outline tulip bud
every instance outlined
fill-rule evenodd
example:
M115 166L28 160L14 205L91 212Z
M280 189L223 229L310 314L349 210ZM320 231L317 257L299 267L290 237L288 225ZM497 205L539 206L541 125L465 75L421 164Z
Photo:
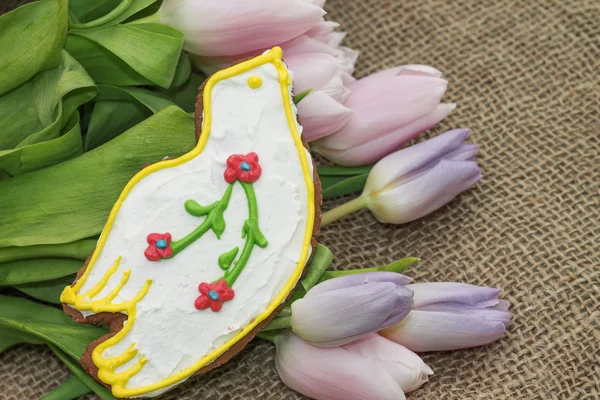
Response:
M292 305L292 330L305 340L316 346L325 347L331 347L346 344L372 333L397 323L408 314L412 305L412 292L404 287L412 280L401 274L385 272L368 273L344 276L326 281L312 288L305 297L296 301Z
M381 222L400 224L416 220L440 208L462 192L476 184L481 178L480 169L473 160L478 150L478 146L462 144L469 133L469 129L459 129L444 133L434 138L399 151L386 157L376 164L370 173L366 183L363 195L367 202L367 206Z
M396 150L439 122L454 110L455 104L439 104L446 90L447 81L440 79L440 72L430 67L413 65L400 67L380 72L347 85L351 92L343 106L352 110L352 115L345 126L337 132L314 143L314 148L321 154L340 165L365 165L376 161Z
M337 348L322 348L313 346L292 333L285 333L274 339L277 348L276 367L280 378L287 386L305 395L318 400L400 400L405 399L404 393L415 390L424 384L433 372L417 355L405 348L376 334L371 335L358 341Z
M479 146L462 143L469 133L469 129L457 129L442 134L436 137L401 150L387 156L377 163L370 172L362 196L323 214L322 222L323 226L364 207L368 207L379 220L386 223L401 224L418 219L440 208L461 193L476 184L481 178L480 169L474 161Z
M265 49L288 41L306 32L321 21L325 13L321 6L323 1L289 0L266 0L262 1L232 0L225 1L217 0L164 0L158 14L160 22L171 26L182 32L185 38L184 49L194 54L209 57L232 56Z
M382 331L382 335L417 352L453 350L485 345L503 337L512 315L508 312L508 302L497 299L500 290L492 288L476 286L459 283L444 283L438 282L407 285L414 291L414 304L413 309L406 318L399 323Z

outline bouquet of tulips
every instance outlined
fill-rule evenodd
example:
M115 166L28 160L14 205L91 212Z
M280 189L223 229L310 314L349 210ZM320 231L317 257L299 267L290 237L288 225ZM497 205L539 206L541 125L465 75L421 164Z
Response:
M443 206L482 179L475 160L479 147L465 143L469 129L456 129L411 146L404 146L449 115L456 104L441 103L447 84L438 70L424 65L408 65L391 68L360 79L352 77L359 52L341 45L345 35L336 23L324 19L324 0L40 0L0 16L0 290L0 352L22 342L49 346L73 373L67 381L43 398L48 399L71 399L92 391L104 399L113 398L110 392L83 371L78 362L88 343L107 332L104 328L76 324L58 308L60 293L93 250L114 202L129 179L145 164L188 152L195 144L193 109L198 88L209 73L277 45L283 49L285 61L293 73L299 117L312 150L332 162L318 168L325 199L363 193L323 214L323 226L366 207L383 223L400 224L421 218ZM503 337L510 320L507 302L498 299L498 289L446 282L414 283L402 273L419 259L405 258L389 265L348 271L328 271L334 256L324 245L318 245L305 278L282 312L258 336L276 343L276 369L284 384L315 399L400 399L423 384L433 372L415 352L444 351L484 345Z

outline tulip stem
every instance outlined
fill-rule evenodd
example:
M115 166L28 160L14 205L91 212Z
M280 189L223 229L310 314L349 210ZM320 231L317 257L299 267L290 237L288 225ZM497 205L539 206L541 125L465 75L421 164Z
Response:
M367 197L360 196L352 200L322 214L321 227L329 224L348 215L360 210L367 206Z
M262 331L269 331L283 329L287 329L292 327L291 318L292 317L283 317L279 318L276 318L270 322L267 326L262 329Z

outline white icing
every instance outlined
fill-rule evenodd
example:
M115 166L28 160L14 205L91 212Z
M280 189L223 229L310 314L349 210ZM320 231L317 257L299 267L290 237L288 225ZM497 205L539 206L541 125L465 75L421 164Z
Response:
M212 128L206 147L201 155L182 165L157 171L139 181L121 206L107 240L88 278L78 293L83 294L98 282L118 257L123 256L119 268L102 291L91 300L101 299L117 286L125 271L131 269L131 278L114 300L115 304L131 299L138 293L147 279L154 281L148 293L137 305L137 317L131 330L122 341L104 351L103 358L117 357L133 344L139 353L134 359L117 369L117 373L127 370L143 355L148 360L140 372L128 381L127 388L136 388L158 382L191 366L212 350L216 349L265 310L293 276L302 252L307 226L309 197L298 153L285 116L277 72L273 64L265 64L250 71L217 83L212 92ZM223 304L221 312L195 310L194 301L200 295L197 288L200 282L212 282L223 274L217 263L219 255L244 244L241 234L242 226L248 215L248 204L241 185L235 184L230 203L224 215L227 226L219 241L211 230L172 259L151 262L145 258L146 236L150 233L170 232L175 240L183 237L200 225L205 217L193 217L184 210L184 201L192 199L203 205L208 205L221 198L228 185L223 178L227 158L232 154L257 152L263 175L254 184L258 204L259 226L269 243L265 249L255 247L248 263L234 286L235 298ZM263 82L258 89L248 87L248 77L259 75ZM172 386L136 397L153 397L166 391ZM312 163L309 152L301 152L308 161L312 172Z

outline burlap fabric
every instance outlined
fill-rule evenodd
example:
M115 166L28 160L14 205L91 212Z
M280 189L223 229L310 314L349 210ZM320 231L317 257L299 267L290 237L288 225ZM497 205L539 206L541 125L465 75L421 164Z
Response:
M459 103L456 111L435 132L454 127L473 127L471 140L481 145L480 163L485 177L478 187L424 220L398 227L380 224L366 211L323 229L321 240L336 253L335 269L379 265L410 254L424 260L409 273L421 281L460 281L502 288L515 316L506 339L489 347L424 356L435 372L429 384L409 396L413 399L600 399L600 237L599 233L600 131L600 2L596 0L513 0L491 1L467 0L328 0L329 18L338 21L349 33L347 44L363 52L358 67L359 76L399 64L424 63L441 69L450 83L445 100ZM304 398L281 384L274 368L274 347L269 343L257 341L248 346L235 360L203 377L195 377L168 395L167 399L297 399ZM67 372L45 347L19 346L0 356L0 399L36 399L68 377Z

